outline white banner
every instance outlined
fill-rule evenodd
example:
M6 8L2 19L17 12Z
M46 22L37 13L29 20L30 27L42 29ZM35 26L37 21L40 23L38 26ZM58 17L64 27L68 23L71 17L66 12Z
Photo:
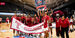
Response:
M30 33L35 34L44 32L44 30L43 26L44 22L37 24L31 27L29 27L26 25L25 25L19 21L14 18L12 18L11 29L15 29L15 30L27 33Z

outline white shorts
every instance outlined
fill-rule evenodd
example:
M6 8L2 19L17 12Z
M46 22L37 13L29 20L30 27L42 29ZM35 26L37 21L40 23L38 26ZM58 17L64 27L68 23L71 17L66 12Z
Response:
M47 28L44 28L44 31L48 30L48 26Z
M40 35L44 36L46 34L43 33Z
M9 24L9 21L5 22L8 24Z
M72 25L70 25L70 29L73 29Z
M9 22L5 23L8 24L9 24Z

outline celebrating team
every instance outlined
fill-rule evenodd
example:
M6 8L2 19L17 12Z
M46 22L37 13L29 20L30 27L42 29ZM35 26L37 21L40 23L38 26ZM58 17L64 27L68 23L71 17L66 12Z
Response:
M44 28L44 32L41 36L43 35L44 37L45 38L49 37L49 33L47 32L51 32L51 38L52 36L52 25L53 21L54 21L52 16L53 14L53 10L51 9L50 8L51 12L52 13L48 13L48 8L47 11L43 11L42 9L42 11L38 10L37 15L35 14L32 18L30 14L27 15L29 16L23 15L25 14L21 15L16 15L15 13L15 15L11 17L11 21L13 17L20 21L24 24L25 24L30 27L34 25L39 23L44 22L44 25L43 25L45 29ZM72 26L73 20L72 22L72 18L71 16L71 21L69 23L69 18L67 16L67 19L63 13L62 17L60 17L60 14L56 14L56 18L54 18L56 23L56 32L57 38L59 38L59 36L60 34L62 38L65 38L64 35L65 33L63 32L66 32L66 38L70 38L69 37L69 33L68 35L69 31L70 23ZM9 18L7 16L6 21L9 25ZM2 19L1 17L0 20L0 24L2 20ZM19 34L19 31L16 32ZM20 34L22 34L21 32ZM14 31L15 33L15 30Z

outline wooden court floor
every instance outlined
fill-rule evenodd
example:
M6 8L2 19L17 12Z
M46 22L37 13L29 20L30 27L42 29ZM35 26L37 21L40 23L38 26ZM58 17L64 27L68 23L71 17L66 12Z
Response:
M69 38L75 38L75 31L73 32L69 32ZM56 31L54 27L52 30L53 32L53 36L52 34L53 38L56 38ZM66 34L64 35L66 36ZM61 38L61 36L59 37ZM66 38L67 37L65 37L65 38Z
M6 23L2 23L1 25L0 23L0 38L4 38L8 37L13 38L13 34L14 36L13 31L13 30L10 29L10 23L8 26ZM75 30L74 32L70 33L72 32L69 32L69 37L71 38L75 38ZM53 36L52 34L53 38L56 38L56 31L54 27L52 30L53 32ZM75 27L75 26L74 25L74 27ZM61 38L61 37L60 36L60 38Z

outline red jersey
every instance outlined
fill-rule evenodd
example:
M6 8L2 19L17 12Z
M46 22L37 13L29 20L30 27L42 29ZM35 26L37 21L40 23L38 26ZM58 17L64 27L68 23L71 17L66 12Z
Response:
M37 23L36 22L35 18L32 18L31 21L31 26L33 26Z
M24 16L22 16L21 19L22 22L25 23L26 17Z
M26 18L27 25L30 27L31 27L31 19L33 18Z
M27 19L23 16L22 15L21 20Z
M11 17L17 19L17 16L16 16Z
M52 26L53 19L52 17L48 20L52 21L49 23L49 26Z
M12 18L18 19L17 18L16 16L12 16L11 19L12 22Z
M43 21L45 21L44 26L44 28L49 27L47 26L47 22L49 19L49 15L48 17L47 15L43 17L42 20Z
M2 20L2 18L0 18L0 23Z
M37 16L35 19L35 23L39 23L40 21L40 20Z
M10 21L8 20L10 19L6 19L6 22Z
M58 19L58 21L56 17L56 28L60 27L60 24L61 18Z
M63 19L65 20L61 20L60 24L61 22L61 27L63 28L68 27L70 23L69 23L68 19Z
M17 19L17 16L12 16L11 19L13 18Z
M16 19L20 21L20 17L16 17Z
M69 18L67 18L65 19L69 21Z

